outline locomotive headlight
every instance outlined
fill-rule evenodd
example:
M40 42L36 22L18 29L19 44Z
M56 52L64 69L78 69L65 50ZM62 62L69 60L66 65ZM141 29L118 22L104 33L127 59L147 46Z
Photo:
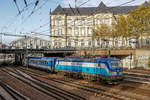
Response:
M116 72L109 72L110 75L116 75Z

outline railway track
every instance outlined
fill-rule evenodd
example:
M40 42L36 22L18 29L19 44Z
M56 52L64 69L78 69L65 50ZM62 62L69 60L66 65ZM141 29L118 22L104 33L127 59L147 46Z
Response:
M0 81L0 98L3 100L31 100L29 98L23 95L15 90L9 86L4 84L4 83Z
M129 81L136 82L144 84L150 84L150 74L139 73L135 72L124 72L125 80Z
M4 69L6 70L3 69L3 71L4 71L10 75L20 80L21 81L22 81L27 84L40 91L41 92L42 92L54 98L54 99L61 100L85 100L85 98L72 93L61 89L56 87L57 86L50 85L52 84L47 84L39 80L35 79L31 78L33 77L28 76L23 73L20 72L18 73L9 69L10 70L6 69L8 70Z
M93 92L99 94L105 95L107 97L118 99L123 100L130 99L134 99L136 97L143 99L145 98L145 100L147 99L148 100L147 97L140 95L138 95L133 93L131 94L126 92L118 91L120 90L111 89L113 92L114 93L109 93L105 91L109 91L110 89L111 88L107 88L102 86L99 88L92 87L84 84L71 83L74 81L70 80L66 80L54 79L48 79L48 80L63 84L65 84L69 86L74 87L87 91ZM21 69L21 71L25 72L25 73L30 75L31 76L35 78L34 76L38 77L42 77L43 76L39 75L35 72L35 74L32 70L31 72L26 70L22 70L25 68ZM121 94L118 94L119 93Z
M147 69L132 69L130 70L125 70L125 72L130 72L137 73L146 74L150 74L150 69L145 70Z

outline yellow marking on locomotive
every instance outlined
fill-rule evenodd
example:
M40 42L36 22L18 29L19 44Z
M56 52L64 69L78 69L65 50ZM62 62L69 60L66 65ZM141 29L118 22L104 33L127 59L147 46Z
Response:
M81 81L81 83L88 84L88 81Z

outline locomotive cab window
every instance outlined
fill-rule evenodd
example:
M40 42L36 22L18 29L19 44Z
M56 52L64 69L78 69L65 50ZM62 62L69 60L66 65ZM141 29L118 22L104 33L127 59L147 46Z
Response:
M121 67L120 61L110 61L110 65L113 67Z

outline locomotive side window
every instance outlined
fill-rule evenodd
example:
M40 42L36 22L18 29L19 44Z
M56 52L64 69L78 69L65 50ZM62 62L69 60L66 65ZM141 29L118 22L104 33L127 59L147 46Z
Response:
M98 63L98 67L101 67L101 63Z

